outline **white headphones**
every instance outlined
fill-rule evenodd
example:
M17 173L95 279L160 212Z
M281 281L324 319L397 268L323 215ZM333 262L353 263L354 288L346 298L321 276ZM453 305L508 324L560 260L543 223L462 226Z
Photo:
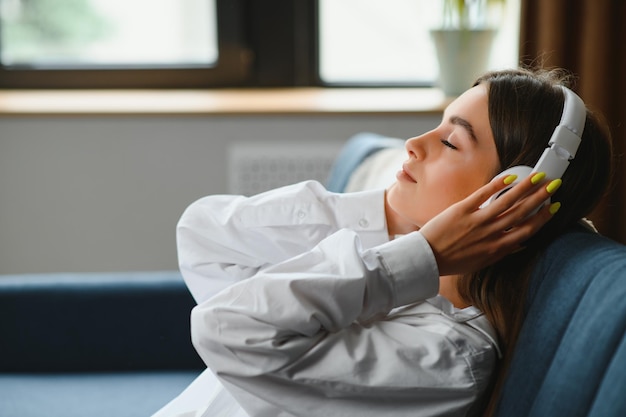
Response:
M481 208L485 207L533 172L545 172L547 180L561 178L565 172L570 162L575 156L581 140L586 118L586 107L581 98L569 89L563 86L558 86L563 90L565 98L561 120L555 129L541 157L533 168L523 165L512 167L500 173L497 177L514 174L518 177L515 181L506 188L495 194L482 204Z

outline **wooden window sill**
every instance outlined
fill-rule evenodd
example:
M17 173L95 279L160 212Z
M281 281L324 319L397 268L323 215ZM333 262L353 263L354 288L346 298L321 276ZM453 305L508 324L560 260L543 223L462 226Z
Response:
M417 88L285 88L275 89L175 90L0 90L0 116L53 116L57 115L114 116L153 116L260 115L407 115L441 113L450 101L439 89Z

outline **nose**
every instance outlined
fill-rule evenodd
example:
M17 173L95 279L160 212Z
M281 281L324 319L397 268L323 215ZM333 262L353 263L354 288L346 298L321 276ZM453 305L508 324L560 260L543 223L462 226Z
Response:
M414 158L418 160L423 160L426 155L426 150L427 134L407 139L405 143L405 148L410 158Z

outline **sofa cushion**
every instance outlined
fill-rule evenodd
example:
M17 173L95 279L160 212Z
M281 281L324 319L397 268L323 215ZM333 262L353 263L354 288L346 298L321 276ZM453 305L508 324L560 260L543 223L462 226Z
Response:
M179 272L175 271L10 275L0 276L0 334L6 335L0 339L0 372L72 372L183 369L203 369L204 365L193 348L190 338L189 315L195 303L188 291Z
M626 385L626 302L626 246L620 244L581 228L563 236L550 245L534 272L528 300L528 310L501 399L497 416L591 416L616 417L626 415L626 397L623 392Z
M159 372L77 373L34 373L0 374L0 390L2 397L0 404L0 416L39 417L144 417L152 415L177 395L196 378L200 371L163 371Z

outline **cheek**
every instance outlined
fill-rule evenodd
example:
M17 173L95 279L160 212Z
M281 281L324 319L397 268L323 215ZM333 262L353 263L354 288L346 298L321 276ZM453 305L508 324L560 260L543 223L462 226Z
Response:
M439 164L423 176L422 181L419 185L421 190L421 195L425 200L424 202L435 210L441 211L471 194L474 190L480 187L484 182L482 173L478 168L464 161L459 162L445 163Z
M403 182L395 183L388 191L387 197L389 206L399 215L409 222L419 227L423 226L429 220L450 206L462 200L491 180L491 169L485 169L495 165L493 161L498 159L495 153L488 158L475 155L471 158L454 160L446 159L428 165L428 169L424 169L418 173L418 184Z
M470 175L465 171L464 175L450 176L436 176L432 178L423 178L419 185L415 185L403 183L396 183L388 190L387 197L389 206L398 214L406 220L419 227L453 204L467 197L474 191L487 182L480 178Z
M489 182L492 178L497 166L498 166L495 150L493 155L486 155L480 154L473 158L460 161L456 164L451 164L446 167L440 167L440 175L437 180L432 182L431 192L440 194L440 201L447 202L447 206L455 203L465 198L481 187ZM440 179L441 177L442 181L436 181Z

